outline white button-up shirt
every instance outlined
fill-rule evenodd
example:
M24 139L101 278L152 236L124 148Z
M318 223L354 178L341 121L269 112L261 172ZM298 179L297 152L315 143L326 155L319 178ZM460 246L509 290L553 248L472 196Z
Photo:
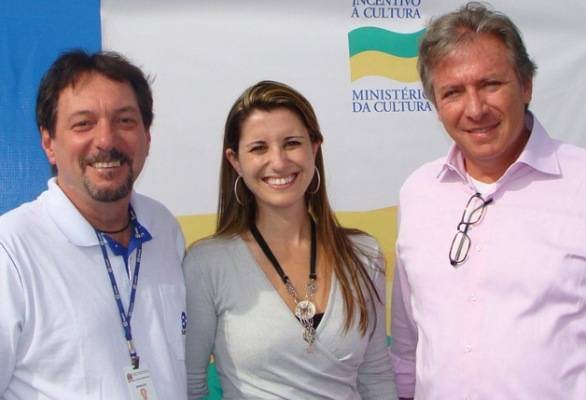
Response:
M454 146L446 159L424 165L410 177L400 193L400 222L392 308L392 357L399 396L430 400L460 398L508 400L581 400L586 399L586 150L552 140L535 119L533 132L522 154L484 197L494 199L486 208L483 219L469 228L468 233L472 243L467 260L456 268L451 266L448 254L466 203L476 191L467 180L460 151Z

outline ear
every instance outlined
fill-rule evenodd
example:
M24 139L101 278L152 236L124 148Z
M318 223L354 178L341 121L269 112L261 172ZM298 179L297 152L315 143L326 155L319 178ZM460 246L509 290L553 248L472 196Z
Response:
M443 121L442 116L443 115L440 111L439 108L436 107L436 114L435 112L437 120L443 125Z
M530 102L532 98L532 79L529 79L528 81L522 84L523 99L524 103L524 104L528 105Z
M312 143L312 150L314 158L315 159L317 155L317 153L321 146L322 141L315 141L313 142Z
M227 159L234 169L239 175L242 175L242 171L239 160L238 161L238 156L237 152L236 152L230 148L229 148L225 150L225 155Z
M151 136L150 130L145 131L147 143L146 155L148 156L150 152Z
M40 128L41 136L41 144L44 151L48 160L51 165L56 165L56 160L54 146L54 138L51 138L48 129L42 127Z

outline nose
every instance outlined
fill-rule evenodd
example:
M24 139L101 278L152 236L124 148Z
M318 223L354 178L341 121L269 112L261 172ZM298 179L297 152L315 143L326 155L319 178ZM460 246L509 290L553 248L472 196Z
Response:
M482 96L477 90L473 89L469 89L466 94L466 98L465 111L467 117L473 120L479 120L484 116L486 104Z
M111 150L114 146L116 133L114 127L110 121L102 120L98 122L95 130L95 134L94 141L97 147L103 150Z
M269 154L269 159L271 168L278 171L282 169L286 166L288 158L287 153L285 150L278 146L274 146L271 150Z

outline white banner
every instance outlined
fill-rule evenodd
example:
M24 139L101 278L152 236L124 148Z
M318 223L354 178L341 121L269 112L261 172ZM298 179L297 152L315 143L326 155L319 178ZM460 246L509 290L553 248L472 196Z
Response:
M430 17L456 9L463 2L446 0L316 0L276 1L208 0L188 1L102 0L102 22L103 48L122 52L154 77L155 121L152 130L152 146L147 166L138 184L138 190L163 201L176 216L215 213L223 126L229 108L238 95L248 86L262 79L278 80L292 85L306 96L316 109L325 139L323 147L329 188L336 211L367 211L396 205L399 187L408 174L419 165L444 154L450 142L436 118L435 112L422 96L420 82L414 74L416 40ZM582 0L550 1L540 0L492 1L495 8L509 15L521 30L530 54L538 65L531 108L555 137L586 146L583 133L586 122L582 99L586 98L586 23L586 3Z

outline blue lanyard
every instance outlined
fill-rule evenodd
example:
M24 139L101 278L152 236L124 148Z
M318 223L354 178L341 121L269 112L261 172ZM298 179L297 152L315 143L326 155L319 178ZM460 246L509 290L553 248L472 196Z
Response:
M132 365L135 369L139 368L139 358L133 344L132 334L130 325L134 307L137 286L139 274L142 252L142 239L136 221L136 216L131 207L129 211L131 220L133 224L134 232L136 238L138 242L136 251L137 251L135 266L132 281L132 286L129 303L128 312L125 312L118 287L107 252L105 240L102 232L95 230L102 252L106 268L108 273L112 288L119 312L120 318L124 333L128 346L129 353Z

